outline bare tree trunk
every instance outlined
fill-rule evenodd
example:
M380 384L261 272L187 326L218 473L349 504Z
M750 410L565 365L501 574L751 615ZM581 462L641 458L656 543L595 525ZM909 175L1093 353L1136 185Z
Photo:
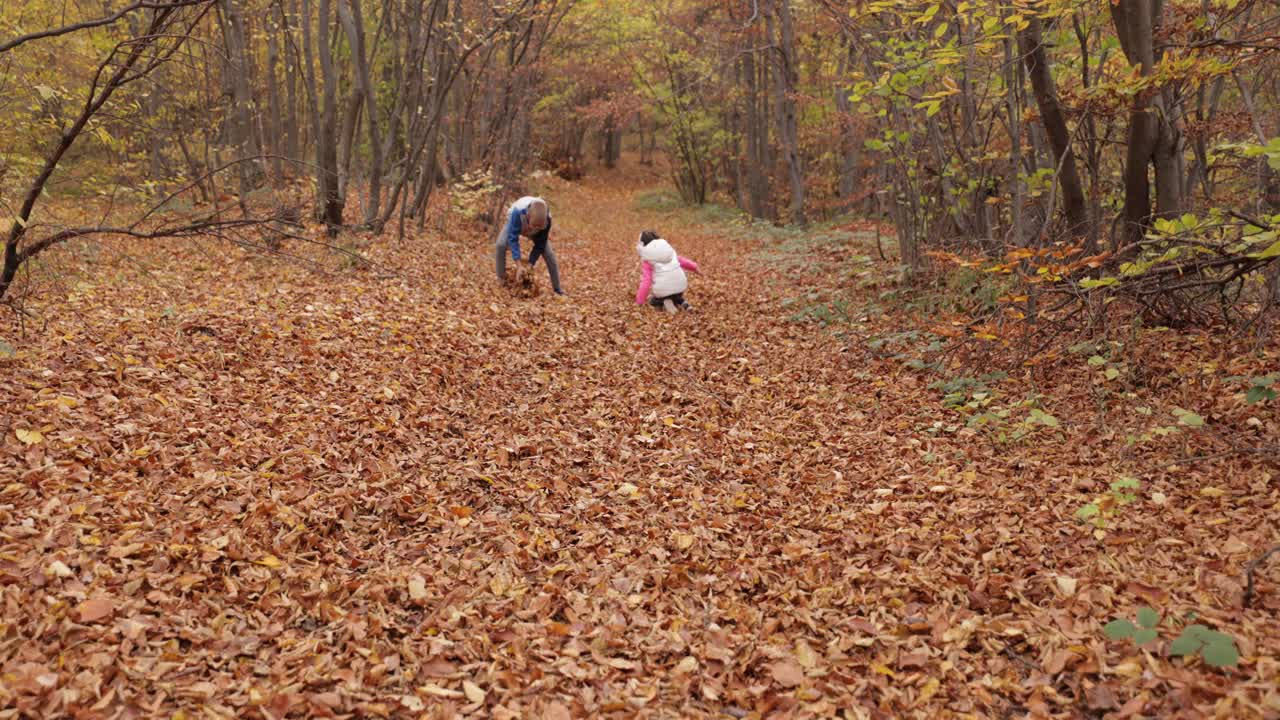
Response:
M315 140L322 206L321 217L332 233L342 226L345 201L342 194L339 179L337 133L337 78L334 66L329 34L332 16L331 0L318 0L318 21L316 42L323 85L320 105L317 136ZM303 0L304 43L309 35L309 0Z
M601 133L601 160L606 168L611 169L616 168L621 152L621 131L618 127L617 119L611 115L605 120Z
M1037 102L1042 122L1048 136L1055 160L1055 170L1063 199L1063 207L1068 223L1067 233L1072 236L1087 231L1088 218L1084 193L1071 144L1071 136L1059 100L1044 48L1041 21L1038 15L1032 14L1027 18L1028 26L1018 34L1018 43Z
M277 78L277 66L279 62L279 46L277 37L278 27L267 27L265 33L267 41L267 60L264 72L266 78L268 97L268 115L269 125L266 135L265 147L272 156L270 162L274 182L280 183L283 175L283 164L281 158L283 151L282 133L283 127L280 93Z
M1150 188L1148 178L1148 169L1155 144L1157 131L1154 118L1147 111L1149 99L1145 92L1134 96L1130 109L1130 119L1126 143L1124 223L1122 236L1125 243L1132 243L1141 239L1144 227L1151 215ZM1152 45L1151 0L1119 0L1110 5L1114 25L1123 50L1130 63L1139 66L1142 75L1149 75L1155 66Z
M1147 170L1148 164L1154 164L1156 172L1157 209L1162 216L1172 216L1181 212L1183 205L1181 190L1182 162L1182 138L1177 125L1179 108L1174 103L1171 93L1163 91L1152 96L1148 91L1136 95L1131 106L1125 174L1124 241L1134 243L1141 239L1144 228L1152 216L1150 192ZM1118 0L1110 5L1113 22L1122 48L1131 65L1137 66L1143 78L1153 74L1157 57L1154 40L1163 12L1164 0Z
M1185 138L1181 128L1183 110L1180 102L1171 88L1163 88L1153 102L1156 106L1155 118L1157 129L1156 145L1153 150L1153 162L1155 169L1156 193L1156 213L1158 217L1171 218L1180 216L1186 208L1183 191L1183 179L1185 175Z
M339 138L340 144L339 185L341 197L346 198L349 191L351 172L360 124L362 120L362 112L364 104L364 94L361 87L352 87L351 93L344 104L343 118Z
M374 226L379 213L381 198L381 184L383 169L382 142L378 118L376 91L372 83L362 14L357 0L346 0L339 3L339 14L352 49L356 82L366 103L365 118L368 125L371 157L368 200L365 205L364 220L365 225Z
M745 92L746 138L748 161L748 210L753 218L764 219L767 215L767 207L766 198L768 190L767 170L768 164L765 151L768 141L768 127L767 118L759 106L760 90L758 81L759 77L754 52L749 50L742 55L743 75L746 82Z
M646 113L642 112L638 113L637 122L639 141L640 165L648 166L653 164L652 156L654 149L652 138L656 133L652 128L648 128L651 122Z
M798 225L806 225L804 176L799 153L797 112L795 99L796 85L796 57L794 31L789 0L774 0L774 13L765 18L773 37L776 16L777 54L777 66L775 76L775 98L780 141L789 176L791 193L791 221Z
M1021 159L1022 153L1021 120L1022 115L1018 92L1016 64L1013 57L1013 43L1009 38L1003 41L1005 60L1006 92L1006 109L1009 124L1010 150L1009 162L1010 176L1009 181L1013 195L1010 207L1012 243L1019 247L1023 246L1025 239L1022 216L1024 199L1023 184L1021 178Z
M295 0L286 0L287 6L277 4L275 8L284 41L285 69L287 99L284 154L292 161L301 160L300 126L298 112L298 81L301 74L289 16L296 16Z
M974 157L980 156L984 149L980 147L978 130L980 125L978 99L981 93L975 90L974 79L983 73L979 68L976 44L970 36L970 31L957 15L950 24L951 31L955 33L955 40L958 46L967 49L964 55L963 71L960 76L960 93L955 100L961 111L960 136L954 138L956 128L952 127L953 141L958 152ZM990 183L986 169L982 168L971 189L959 191L967 194L973 220L970 226L970 236L989 244L993 241L993 225L991 206L986 202ZM935 40L946 41L946 32Z
M850 209L848 205L857 189L857 170L859 162L859 138L853 123L853 112L848 89L843 81L855 60L856 47L851 40L847 40L847 52L842 55L839 63L837 88L835 92L835 101L841 129L841 144L838 194L846 203L846 210Z
M1100 217L1102 212L1101 145L1097 136L1097 126L1093 113L1086 112L1082 119L1085 134L1086 164L1090 176L1089 213L1090 221L1087 238L1088 246L1097 249ZM1081 52L1081 84L1087 90L1093 86L1090 68L1090 49L1089 36L1081 22L1077 13L1071 18ZM1108 51L1103 50L1098 64L1099 68L1107 61ZM1095 28L1091 32L1096 34L1100 31Z
M239 200L243 209L256 181L256 166L252 159L260 154L254 146L253 118L253 98L251 89L248 42L241 0L223 0L223 29L227 55L224 79L231 102L230 119L227 128L226 144L233 148L239 180Z

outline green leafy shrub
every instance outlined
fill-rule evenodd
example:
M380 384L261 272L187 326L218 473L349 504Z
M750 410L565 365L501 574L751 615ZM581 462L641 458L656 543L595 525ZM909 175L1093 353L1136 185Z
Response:
M1227 381L1242 382L1246 385L1245 399L1246 403L1251 405L1276 400L1277 392L1274 386L1280 378L1280 373L1271 373L1263 376L1253 377L1234 376L1226 378Z
M1184 625L1179 635L1169 644L1168 653L1173 656L1188 657L1198 655L1211 667L1234 667L1239 662L1239 652L1232 637L1201 624ZM1137 609L1136 622L1123 618L1115 619L1105 625L1103 631L1107 638L1114 640L1132 640L1137 646L1145 645L1159 639L1160 614L1151 608L1144 607ZM1194 613L1187 618L1194 619Z

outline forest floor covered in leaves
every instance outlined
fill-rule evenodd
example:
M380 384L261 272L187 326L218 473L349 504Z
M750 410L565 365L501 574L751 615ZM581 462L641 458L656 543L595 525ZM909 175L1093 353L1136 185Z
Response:
M372 717L1059 717L1280 718L1280 558L1259 570L1252 608L1242 609L1245 564L1280 541L1280 467L1259 451L1280 436L1275 404L1248 405L1224 378L1274 368L1277 353L1227 352L1195 332L1135 334L1123 361L1104 358L1134 397L1099 405L1099 368L1068 352L1001 381L1008 398L1038 384L1045 421L1003 442L946 407L932 377L877 349L912 325L907 315L855 313L841 333L798 315L794 297L886 266L848 261L873 252L857 232L786 250L753 240L750 228L701 224L688 212L645 209L631 175L546 182L567 300L544 293L522 300L496 288L491 231L464 227L409 240L378 239L362 251L378 266L325 272L215 243L60 252L61 269L0 330L18 352L2 361L0 467L0 717ZM1189 613L1236 639L1240 665L1224 670L1167 655L1172 628L1144 647L1105 639L1101 626L1144 605L1179 620ZM697 312L674 316L635 306L637 232L651 226L704 268L687 295ZM1111 509L1107 488L1123 476L1140 480L1133 503ZM1101 497L1106 527L1080 520L1078 510Z

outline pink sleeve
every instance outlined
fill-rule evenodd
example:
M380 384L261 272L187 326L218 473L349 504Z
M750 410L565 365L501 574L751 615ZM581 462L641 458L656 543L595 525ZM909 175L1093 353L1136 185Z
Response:
M695 273L699 273L699 269L697 263L690 259L683 257L679 257L678 260L681 267L685 270L691 271Z
M652 285L653 273L653 266L647 261L642 261L642 273L641 280L636 297L636 305L643 305L647 300Z

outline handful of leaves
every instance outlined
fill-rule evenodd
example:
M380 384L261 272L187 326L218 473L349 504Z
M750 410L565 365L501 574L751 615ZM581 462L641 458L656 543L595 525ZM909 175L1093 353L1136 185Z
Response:
M531 268L523 263L516 263L514 267L506 269L506 284L517 298L532 298L538 296L540 289Z

